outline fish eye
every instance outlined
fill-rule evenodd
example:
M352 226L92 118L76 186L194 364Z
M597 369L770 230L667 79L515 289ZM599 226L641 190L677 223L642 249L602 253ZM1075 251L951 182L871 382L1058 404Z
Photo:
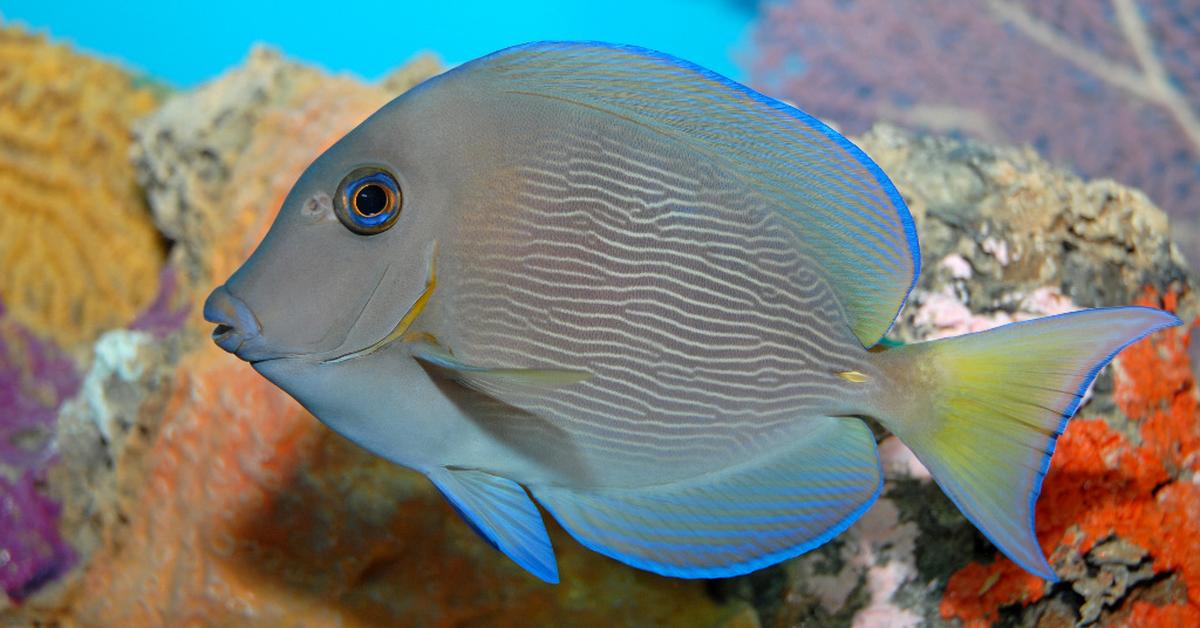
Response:
M363 166L355 169L345 176L339 185L335 200L335 212L342 223L353 232L363 235L370 235L382 232L391 227L399 216L403 200L403 196L395 177L383 168L375 166Z

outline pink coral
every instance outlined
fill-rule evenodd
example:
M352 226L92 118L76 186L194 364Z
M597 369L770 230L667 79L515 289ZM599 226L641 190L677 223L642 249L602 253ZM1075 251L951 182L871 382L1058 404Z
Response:
M1144 190L1176 217L1186 217L1191 234L1177 234L1190 253L1200 253L1194 200L1200 184L1200 8L1186 0L1126 0L1041 3L1030 0L979 0L933 3L910 0L891 2L792 0L768 5L756 31L757 55L751 73L756 85L856 134L880 119L943 132L961 132L987 141L1028 143L1052 159L1075 167L1091 177L1113 177Z

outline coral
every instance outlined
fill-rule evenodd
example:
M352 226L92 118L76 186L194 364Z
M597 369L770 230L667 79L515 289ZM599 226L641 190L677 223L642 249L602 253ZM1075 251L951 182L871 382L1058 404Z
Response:
M1065 579L1085 600L1083 620L1114 621L1127 589L1150 577L1127 568L1107 568L1110 581L1119 575L1124 582L1115 593L1095 582L1095 574L1105 566L1104 551L1097 555L1098 545L1110 545L1113 537L1148 554L1154 575L1175 575L1182 583L1185 591L1168 605L1153 606L1138 601L1129 619L1169 626L1170 618L1200 617L1200 487L1192 480L1200 466L1200 423L1197 419L1197 388L1186 358L1192 329L1171 329L1134 345L1118 356L1113 398L1135 432L1128 437L1101 419L1075 419L1059 441L1037 508L1037 531L1043 547ZM998 554L991 564L972 563L950 577L941 605L941 616L972 622L994 622L1006 605L1030 605L1049 593L1044 583ZM1170 292L1160 300L1150 291L1139 302L1175 310L1177 298ZM1141 559L1122 561L1136 568Z
M74 362L53 344L41 339L7 316L4 308L0 304L0 466L12 470L23 470L35 468L45 463L48 456L47 446L53 439L53 427L59 405L77 390L79 378Z
M923 292L917 295L911 314L914 326L923 331L924 340L931 340L986 330L1004 324L1078 310L1076 306L1056 289L1051 287L1038 288L1032 293L1019 298L1012 306L1016 310L1012 312L1000 310L981 315L973 313L953 292L948 285L943 291L933 294Z
M10 318L0 302L0 587L10 598L19 600L35 590L38 586L67 568L73 554L61 538L57 526L58 505L43 492L45 471L54 460L54 427L59 405L78 388L79 378L75 364L52 344L39 338Z
M192 310L192 303L187 301L187 294L180 289L178 273L169 264L160 272L158 292L154 299L129 325L129 329L148 332L157 337L162 338L182 328Z
M33 471L27 471L13 483L0 476L0 587L11 600L19 602L47 582L61 575L73 564L74 553L59 535L57 527L58 505L40 492L41 481Z
M1153 628L1163 626L1193 626L1200 625L1200 612L1193 606L1178 604L1163 606L1157 606L1143 602L1134 603L1132 612L1127 621L1128 626Z
M974 313L987 315L1000 322L1077 308L1133 303L1145 284L1165 292L1176 282L1187 281L1188 266L1171 241L1168 218L1143 195L1108 180L1084 181L1045 162L1030 150L1002 149L946 138L919 136L881 124L856 140L895 182L917 220L924 267L910 301L919 305L937 294L959 301ZM906 340L924 339L943 324L954 333L969 330L970 321L943 299L941 306L956 320L938 319L937 312L909 306L903 311L895 333ZM1191 292L1185 309L1195 307Z
M165 250L139 192L127 157L130 145L129 129L133 118L149 113L157 102L149 90L135 87L130 76L111 64L79 54L13 27L0 27L0 175L0 292L13 320L71 350L84 348L103 330L124 325L152 298Z
M979 0L930 4L917 0L882 3L864 1L783 0L766 4L755 33L756 55L750 71L756 85L856 134L880 120L942 132L962 133L991 142L1019 142L1033 145L1039 152L1090 177L1113 177L1145 191L1176 218L1177 235L1193 263L1200 259L1200 219L1192 201L1200 190L1200 37L1200 8L1190 0L1075 0L1053 4L1023 0Z

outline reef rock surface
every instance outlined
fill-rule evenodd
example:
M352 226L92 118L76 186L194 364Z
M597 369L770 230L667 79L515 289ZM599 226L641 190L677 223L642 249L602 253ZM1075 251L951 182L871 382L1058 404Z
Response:
M563 584L545 586L479 540L422 477L372 456L329 431L274 386L212 345L198 308L208 290L242 261L265 232L290 185L312 158L395 94L438 70L436 62L420 60L377 85L323 73L258 49L243 66L194 91L176 95L135 125L132 161L159 230L172 241L166 288L135 329L116 329L99 338L77 396L61 406L53 435L59 457L39 491L57 503L58 526L76 557L73 569L54 574L1 612L0 621L101 624L416 625L688 625L740 626L945 624L1194 623L1200 620L1200 497L1196 382L1186 351L1192 326L1171 331L1131 348L1103 375L1059 444L1038 509L1039 538L1064 581L1052 585L1027 575L1002 556L965 521L896 438L880 433L888 482L881 501L844 534L804 557L740 578L708 582L674 580L640 572L588 551L550 524ZM1000 149L879 127L857 140L890 174L915 213L922 243L924 273L893 334L906 343L1080 307L1141 302L1171 308L1191 322L1200 310L1183 261L1170 242L1168 220L1142 194L1107 181L1084 182L1050 166L1028 150Z

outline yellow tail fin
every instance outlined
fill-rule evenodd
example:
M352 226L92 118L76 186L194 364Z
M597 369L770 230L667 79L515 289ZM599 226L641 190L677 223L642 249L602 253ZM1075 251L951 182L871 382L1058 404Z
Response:
M898 385L880 405L879 419L901 438L928 468L936 481L970 521L1010 558L1029 571L1052 581L1057 578L1039 546L1034 527L1034 507L1057 440L1096 374L1124 347L1158 329L1181 324L1173 314L1151 308L1126 307L1089 310L1013 324L984 332L901 347L877 354Z

